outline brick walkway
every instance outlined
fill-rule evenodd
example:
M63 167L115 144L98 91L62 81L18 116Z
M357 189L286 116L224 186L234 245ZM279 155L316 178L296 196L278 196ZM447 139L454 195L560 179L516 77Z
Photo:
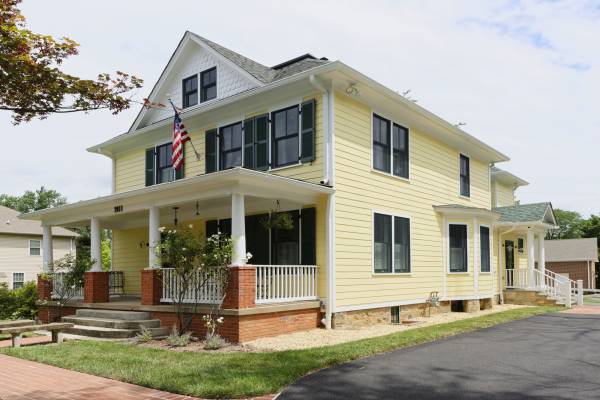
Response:
M170 400L192 400L192 397L178 395L147 388L46 365L3 355L0 355L0 400L81 400L111 400L115 399L124 400L150 399L155 400L161 399Z
M585 305L581 306L574 306L570 309L562 312L568 313L583 314L596 314L596 315L600 314L600 306L588 305Z

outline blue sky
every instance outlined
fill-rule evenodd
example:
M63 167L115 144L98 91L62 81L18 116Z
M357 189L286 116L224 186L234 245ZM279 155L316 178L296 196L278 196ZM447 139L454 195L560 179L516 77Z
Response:
M600 147L600 1L346 1L342 2L324 1L229 1L209 2L187 1L103 1L102 7L90 7L88 2L54 0L50 2L27 0L21 5L32 31L73 38L81 44L80 54L64 65L69 72L91 78L99 73L122 70L144 78L146 84L137 97L146 97L185 30L190 30L270 66L307 52L343 61L397 91L409 90L418 103L453 123L466 122L465 130L510 156L512 160L501 166L532 183L516 192L522 202L552 201L555 207L576 210L586 214L600 212L600 182L596 161ZM110 163L107 158L85 152L85 148L126 131L138 111L137 107L114 117L106 112L56 116L13 128L7 114L0 114L0 127L11 144L0 159L0 168L4 172L0 192L17 194L43 185L57 189L73 201L96 197L110 192Z

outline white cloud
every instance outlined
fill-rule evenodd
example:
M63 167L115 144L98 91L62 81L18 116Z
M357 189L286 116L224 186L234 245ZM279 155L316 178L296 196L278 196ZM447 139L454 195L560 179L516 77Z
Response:
M532 182L517 193L523 202L551 200L556 207L574 209L584 213L599 212L600 189L595 164L600 143L599 132L600 55L596 39L600 36L600 3L576 1L406 1L334 2L248 1L195 2L104 1L103 7L90 9L87 2L35 2L26 0L22 7L33 31L74 38L81 44L81 54L65 65L71 72L86 76L120 69L143 77L147 82L139 97L147 95L186 28L269 66L306 52L341 60L397 91L410 89L420 104L452 122L467 121L465 129L513 158L505 168ZM3 176L1 192L17 193L43 184L65 193L71 201L94 197L109 192L110 164L106 158L86 153L85 148L125 131L138 111L132 110L114 117L106 113L57 117L12 128L6 115L1 115L2 130L11 145L0 160Z

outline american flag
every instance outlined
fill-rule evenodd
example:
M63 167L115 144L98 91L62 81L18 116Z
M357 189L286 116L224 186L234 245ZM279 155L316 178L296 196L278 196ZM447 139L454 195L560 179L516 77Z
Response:
M182 123L182 121L174 104L171 102L175 113L174 118L173 134L172 151L172 166L176 171L181 169L183 165L184 161L183 154L183 147L185 143L190 140L188 133L185 129L185 127Z

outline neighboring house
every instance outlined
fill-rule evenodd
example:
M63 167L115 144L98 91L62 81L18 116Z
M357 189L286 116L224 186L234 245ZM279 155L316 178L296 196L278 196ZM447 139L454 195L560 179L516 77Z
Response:
M549 240L545 242L546 269L565 276L572 280L583 280L584 289L596 289L596 264L598 261L598 247L596 238L581 238L579 239Z
M535 269L535 254L548 230L557 225L550 204L519 205L515 201L514 190L528 183L493 165L510 160L507 156L344 63L307 54L269 68L193 33L186 32L149 96L150 101L166 103L169 96L182 108L181 117L192 140L184 145L184 168L176 173L171 164L173 109L143 108L128 131L87 150L111 158L113 194L21 216L49 225L91 226L92 257L99 260L101 228L113 230L113 271L124 274L126 295L140 297L135 306L169 323L163 304L172 301L172 292L158 280L174 279L166 268L157 279L160 264L152 246L160 240L159 227L191 224L200 235L221 231L232 235L235 244L230 294L226 297L226 335L236 341L318 326L323 311L325 327L409 317L424 309L433 291L439 294L443 310L457 309L478 310L502 299L505 288L535 288L543 275L543 252L539 255L541 268ZM86 302L99 302L98 308L110 307L103 276L98 262L86 282ZM272 211L290 212L295 224L292 230L265 229L260 221ZM244 258L247 250L253 254L250 265ZM201 153L198 161L191 145Z
M19 212L0 205L0 284L5 284L10 288L15 289L23 286L25 282L36 280L38 274L43 271L42 227L39 222L18 219ZM55 257L61 257L69 253L75 254L75 246L74 239L78 235L72 231L59 227L54 227L52 231L54 237L52 245Z

